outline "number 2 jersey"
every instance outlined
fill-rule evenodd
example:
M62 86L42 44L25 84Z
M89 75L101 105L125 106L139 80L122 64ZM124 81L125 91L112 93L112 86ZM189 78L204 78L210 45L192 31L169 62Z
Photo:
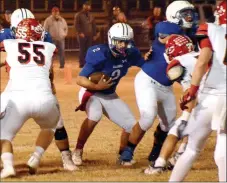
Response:
M127 74L128 70L128 68L132 66L136 66L140 67L144 64L144 60L141 55L140 51L135 47L131 48L128 52L128 56L123 58L117 58L113 56L107 44L100 44L102 45L98 45L90 47L87 52L86 59L85 57L86 62L85 66L84 66L79 75L81 76L88 77L93 73L96 72L102 72L112 78L113 85L108 89L98 92L105 94L110 94L114 93L119 82L121 78Z
M226 95L226 68L227 70L225 63L227 58L226 56L227 52L226 43L226 27L219 26L215 24L211 23L201 24L197 32L197 36L200 36L205 38L203 39L207 39L207 43L203 44L201 40L200 42L200 46L201 48L205 47L209 47L213 50L213 54L211 66L209 71L204 82L204 87L202 90L203 93L206 93L218 95Z
M49 76L50 68L52 65L52 57L56 48L56 45L46 42L38 41L32 42L28 42L24 40L20 39L8 39L3 41L4 48L7 54L7 62L11 68L10 73L10 79L9 84L10 82L9 91L25 91L30 90L33 92L52 92L51 87Z

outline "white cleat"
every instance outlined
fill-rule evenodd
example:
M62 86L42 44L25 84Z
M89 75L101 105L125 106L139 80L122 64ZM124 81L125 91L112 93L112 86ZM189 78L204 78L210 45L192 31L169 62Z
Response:
M144 170L144 174L150 175L154 175L157 174L155 175L163 173L165 169L164 167L154 167L149 165L149 167Z
M174 157L171 157L168 161L167 166L169 170L173 170L174 167L176 163L179 158L183 153L179 153L177 152L172 156Z
M14 177L16 176L16 172L14 168L15 167L10 166L8 167L6 167L2 169L1 174L1 179L7 178Z
M135 164L136 162L136 161L132 159L131 161L122 161L120 158L120 154L117 159L117 164L124 166L131 166Z
M64 169L68 171L75 171L80 169L74 164L74 163L72 159L71 151L64 151L63 153L62 151L61 157L62 155L63 167Z
M75 152L72 153L72 159L74 164L78 166L82 165L83 161L82 160L83 150L81 149L77 149L73 151Z
M32 174L36 174L38 168L40 163L40 158L41 158L37 153L33 153L30 159L28 160L27 165L29 169L29 173Z

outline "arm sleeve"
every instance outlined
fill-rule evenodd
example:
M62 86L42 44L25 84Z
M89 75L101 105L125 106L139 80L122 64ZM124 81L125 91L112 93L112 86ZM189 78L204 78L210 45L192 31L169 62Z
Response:
M212 49L212 45L209 39L208 32L208 24L204 23L206 24L201 24L198 29L196 33L196 38L200 48L208 47Z
M134 50L133 54L130 56L130 58L132 62L132 66L136 66L141 67L145 62L145 61L142 56L140 51L137 49L133 48Z
M96 68L95 70L95 66L90 63L86 63L83 68L79 74L79 76L82 76L87 77L91 74L95 72Z

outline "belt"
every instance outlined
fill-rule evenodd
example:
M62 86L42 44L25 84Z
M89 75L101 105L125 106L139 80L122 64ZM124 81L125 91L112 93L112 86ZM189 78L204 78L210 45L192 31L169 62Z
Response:
M152 83L160 87L165 88L169 88L169 86L165 86L161 84L155 80L151 78L149 79L151 79L151 83Z

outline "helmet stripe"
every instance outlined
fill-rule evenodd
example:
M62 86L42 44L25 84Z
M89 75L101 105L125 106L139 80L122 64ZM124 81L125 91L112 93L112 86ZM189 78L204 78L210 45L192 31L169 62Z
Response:
M128 27L125 23L127 33L126 33L128 37Z
M123 36L125 33L124 26L122 22L121 24L123 28Z
M28 18L27 11L28 10L24 9L25 10L26 18Z
M23 20L24 18L24 17L23 13L22 8L20 8L22 15Z

